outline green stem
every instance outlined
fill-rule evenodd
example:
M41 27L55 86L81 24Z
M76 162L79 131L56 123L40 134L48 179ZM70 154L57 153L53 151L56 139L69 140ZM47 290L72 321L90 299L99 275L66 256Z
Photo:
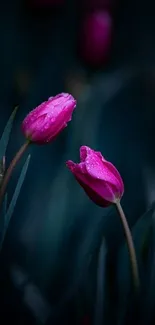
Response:
M16 165L20 159L30 143L30 141L26 141L21 147L19 151L16 154L10 164L4 176L3 181L0 188L0 207L1 205L1 204L3 200L3 198L5 194L6 188L12 173Z
M135 250L131 233L125 216L124 212L120 203L120 201L117 201L115 204L118 212L121 219L122 224L124 229L125 234L128 248L130 259L131 264L131 268L133 279L133 280L134 285L136 292L138 288L139 290L140 283L138 269L137 261L136 256Z

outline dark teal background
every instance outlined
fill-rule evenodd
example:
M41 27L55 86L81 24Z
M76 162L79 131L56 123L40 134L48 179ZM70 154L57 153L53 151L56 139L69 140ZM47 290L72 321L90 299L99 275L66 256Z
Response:
M125 186L125 193L122 201L130 226L145 212L150 202L146 192L145 184L146 180L145 173L146 168L154 175L155 152L154 143L155 99L155 8L151 1L123 1L119 4L118 12L114 13L115 29L112 54L107 66L95 71L90 71L81 63L76 54L77 35L81 14L80 7L73 1L66 1L65 7L59 10L30 11L22 1L7 1L0 3L0 69L1 73L0 84L0 126L2 131L14 105L19 103L19 109L15 122L8 150L7 164L24 140L20 127L21 121L30 110L49 97L63 91L67 91L65 81L67 74L71 71L84 71L88 77L85 87L78 99L78 104L72 121L55 142L41 147L33 145L29 150L31 154L31 160L26 180L23 186L7 235L1 257L1 282L5 284L1 295L2 309L7 322L9 312L16 320L16 324L20 323L30 324L33 312L25 311L25 303L22 307L24 294L21 288L11 276L11 271L14 265L22 268L36 285L52 306L56 305L64 295L67 289L72 287L79 273L85 262L85 256L95 250L103 234L108 240L109 245L112 251L118 247L123 239L123 233L119 219L114 210L101 209L92 203L75 181L65 166L65 160L70 159L78 161L79 157L79 147L85 144L99 151L118 168L124 180ZM29 71L31 77L30 86L27 92L23 94L19 91L16 85L16 75L19 70ZM9 187L9 192L11 196L24 159L16 168ZM71 315L72 308L68 307Z

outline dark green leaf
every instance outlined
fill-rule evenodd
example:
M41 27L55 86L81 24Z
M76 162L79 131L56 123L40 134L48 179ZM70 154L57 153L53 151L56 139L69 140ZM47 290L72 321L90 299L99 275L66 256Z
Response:
M4 156L5 156L6 151L9 140L12 127L13 123L18 107L16 107L13 111L6 125L1 138L0 141L0 161L2 161Z
M105 239L103 239L100 247L98 259L97 272L96 291L96 297L94 315L94 325L102 325L104 317L103 318L104 312L105 293L106 275L106 263L107 251L105 243Z
M151 324L154 313L155 307L155 211L153 214L153 218L152 227L150 244L150 253L148 267L148 272L146 275L146 285L145 302L145 306L146 322L147 324Z
M0 237L1 239L3 235L3 231L5 226L5 218L7 210L7 194L6 192L2 205L2 207L0 219Z
M0 248L2 247L3 242L9 223L11 218L14 211L15 206L19 195L20 193L21 188L25 178L29 163L30 159L30 154L27 158L25 163L23 167L19 178L11 201L6 214L4 218L5 222L5 225L3 231L3 235L1 239Z
M5 156L3 156L2 160L0 162L0 186L1 186L3 179L5 171Z
M118 308L119 312L119 320L118 324L123 324L126 311L129 304L129 295L131 288L131 269L128 251L127 246L125 243L121 248L119 253L117 273L118 286L119 300L119 304ZM140 218L132 229L132 235L136 252L136 256L137 258L140 276L140 278L142 278L144 269L143 266L143 257L144 249L146 249L148 235L150 231L152 223L152 217L155 210L155 203L153 203L150 209Z
M4 225L5 223L5 219L7 211L7 210L8 196L6 192L3 202L3 213L2 211L4 219Z

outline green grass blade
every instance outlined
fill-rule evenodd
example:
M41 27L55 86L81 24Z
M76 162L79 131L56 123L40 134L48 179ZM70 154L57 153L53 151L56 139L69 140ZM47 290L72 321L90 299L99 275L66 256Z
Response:
M3 235L1 239L0 246L1 249L3 243L6 232L11 218L14 211L15 206L19 195L20 193L21 188L26 176L27 171L29 164L30 159L30 155L29 155L26 160L26 162L25 162L20 175L16 186L15 191L14 193L11 201L6 214L4 217L5 223L3 231Z
M2 161L2 160L5 155L9 140L11 131L12 129L13 122L17 111L18 107L15 107L15 108L12 113L6 125L1 137L0 142L0 161Z

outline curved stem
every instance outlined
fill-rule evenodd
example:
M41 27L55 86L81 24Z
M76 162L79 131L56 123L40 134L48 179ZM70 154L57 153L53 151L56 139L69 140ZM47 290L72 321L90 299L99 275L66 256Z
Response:
M19 151L16 154L10 164L10 165L7 170L4 176L3 181L0 188L0 207L6 190L6 188L10 178L13 171L13 170L23 154L27 148L30 142L31 141L26 141L21 147Z
M131 233L125 216L124 212L120 203L120 201L118 201L115 203L118 212L121 219L125 234L128 248L130 258L131 266L132 273L134 286L137 292L137 289L139 289L140 283L138 269L137 261L136 256L135 250Z

